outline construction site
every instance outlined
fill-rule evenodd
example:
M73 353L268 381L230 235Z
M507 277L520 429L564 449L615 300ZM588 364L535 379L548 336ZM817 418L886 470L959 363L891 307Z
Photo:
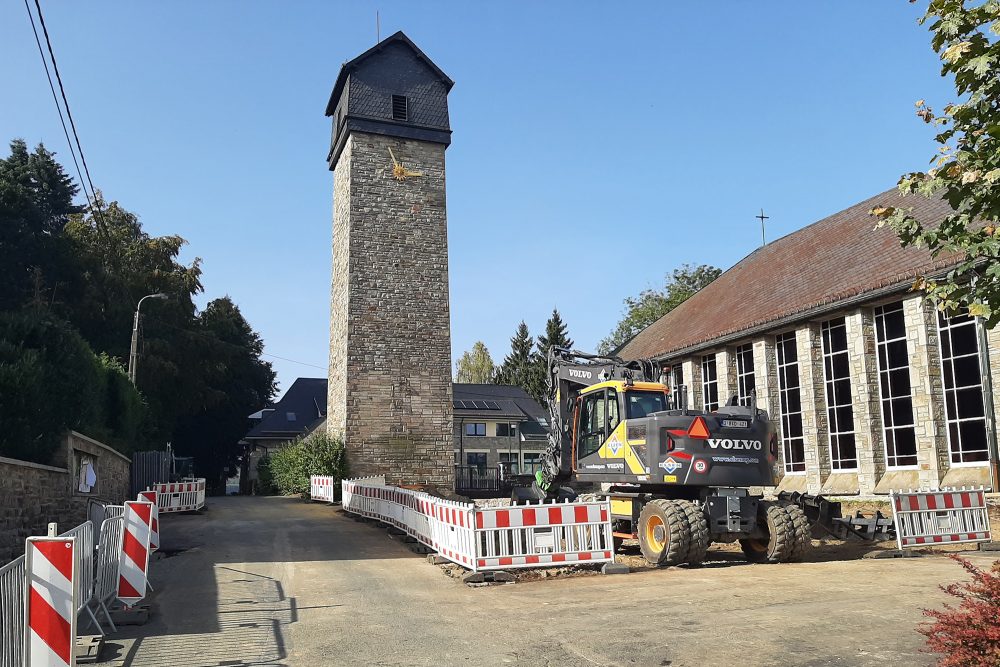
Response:
M325 408L314 405L320 428L343 445L348 475L311 475L306 496L205 496L205 479L159 480L123 506L96 503L80 529L30 538L25 558L0 571L7 624L0 666L100 664L124 667L231 667L313 665L808 665L908 666L934 664L920 631L926 612L950 600L940 586L969 578L952 553L987 571L1000 557L996 426L1000 339L973 316L943 316L908 288L929 260L897 249L861 217L871 200L815 223L811 246L794 234L761 247L697 294L608 354L550 346L529 466L523 452L493 452L479 442L528 432L514 415L514 398L460 398L453 375L445 153L453 139L447 98L455 82L407 36L399 31L341 65L324 111L333 126L325 162L334 179L328 376L310 382L326 390ZM260 412L291 423L297 412L277 405ZM918 213L940 217L938 201Z

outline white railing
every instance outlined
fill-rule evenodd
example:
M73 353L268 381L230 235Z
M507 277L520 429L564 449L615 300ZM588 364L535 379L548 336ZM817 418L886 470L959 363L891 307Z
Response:
M926 490L890 492L893 510L898 549L946 544L985 542L992 539L990 523L984 489L963 489Z
M26 577L25 568L25 558L23 555L0 568L0 667L22 667L24 658L23 647L24 625L24 608Z
M342 481L342 506L347 511L392 525L433 549L445 558L474 571L531 567L584 562L613 562L612 538L609 501L596 501L496 508L477 508L474 504L457 502L434 497L425 493L385 485L383 477Z

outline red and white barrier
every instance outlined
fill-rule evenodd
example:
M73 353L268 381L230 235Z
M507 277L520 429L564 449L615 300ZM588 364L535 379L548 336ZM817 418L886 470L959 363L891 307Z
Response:
M151 522L150 543L150 552L157 551L160 545L159 540L158 505L158 495L156 491L152 490L139 492L137 499L139 501L149 502L153 505Z
M314 475L310 477L310 496L311 500L324 501L330 503L334 503L334 496L335 484L333 476L322 476Z
M145 597L149 555L151 524L154 506L149 502L129 501L125 503L124 518L124 531L118 573L117 598L130 608Z
M26 589L25 610L24 667L74 667L76 663L75 654L77 609L76 590L76 537L29 537L26 542Z
M202 509L205 503L205 493L206 479L185 479L180 482L155 484L149 490L157 492L157 506L160 513L196 511Z
M500 508L478 508L473 504L450 501L419 492L385 485L384 477L342 481L342 503L345 510L395 526L436 551L442 556L473 571L543 566L564 563L586 562L597 563L614 561L609 501L597 501Z
M984 488L968 490L964 488L959 490L892 492L891 498L893 505L898 549L939 544L987 542L992 538Z

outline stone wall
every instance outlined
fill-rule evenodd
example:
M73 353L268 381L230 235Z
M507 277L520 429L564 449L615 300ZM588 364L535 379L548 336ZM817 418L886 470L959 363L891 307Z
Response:
M344 437L352 476L384 474L390 483L431 484L450 490L454 479L453 462L451 360L444 145L354 131L348 139L335 168L328 430ZM422 174L399 181L393 178L390 148L405 167Z
M48 522L57 522L64 531L86 521L88 500L93 499L120 505L129 495L130 460L110 448L79 433L71 432L56 453L50 466L0 457L0 565L22 554L26 537L46 534ZM88 492L79 492L80 466L84 455L92 457L96 474L96 485Z

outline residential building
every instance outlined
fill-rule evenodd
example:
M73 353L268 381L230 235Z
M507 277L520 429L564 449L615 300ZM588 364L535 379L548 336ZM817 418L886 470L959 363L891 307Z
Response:
M944 201L902 196L892 189L759 248L690 299L631 339L619 353L626 358L653 358L670 367L672 381L687 387L690 406L711 411L731 398L747 404L755 392L758 405L769 412L781 434L779 490L832 494L886 494L892 489L947 486L996 486L997 440L997 394L1000 388L1000 330L987 331L980 319L942 313L910 287L917 276L940 276L957 263L956 255L932 257L926 249L902 248L891 229L877 228L869 212L876 204L908 207L922 224L937 225L950 210Z
M548 425L546 411L520 387L504 385L453 383L453 390L455 463L459 466L472 466L482 470L495 469L503 463L511 473L529 473L538 470L541 464L541 456L547 445Z

